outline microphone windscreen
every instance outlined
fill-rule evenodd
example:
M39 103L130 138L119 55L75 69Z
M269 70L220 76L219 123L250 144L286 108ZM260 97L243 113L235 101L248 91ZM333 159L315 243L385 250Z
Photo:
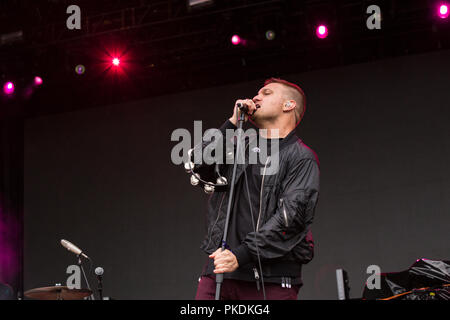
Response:
M95 270L95 274L98 276L99 276L103 275L104 271L105 270L101 267L97 267Z

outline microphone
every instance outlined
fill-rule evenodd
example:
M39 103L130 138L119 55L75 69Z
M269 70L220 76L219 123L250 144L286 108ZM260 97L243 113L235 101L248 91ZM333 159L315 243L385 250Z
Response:
M248 112L248 106L244 103L237 103L237 107L241 110L239 111L242 111L246 113Z
M247 104L243 103L238 103L236 104L240 111L244 112L244 113L248 114L249 108ZM260 108L260 105L256 105L256 109ZM251 115L253 115L256 111L255 109Z
M95 274L97 275L100 280L104 272L104 269L101 267L97 267L95 270Z
M102 280L102 276L104 272L104 269L101 267L97 267L95 270L95 274L97 275L98 281L98 286L97 288L99 293L100 299L101 300L103 300L103 295Z
M62 239L61 241L61 245L67 249L67 250L72 252L73 253L79 256L82 256L86 258L86 259L90 259L87 255L83 253L81 249L80 249L76 246L70 242L66 240Z

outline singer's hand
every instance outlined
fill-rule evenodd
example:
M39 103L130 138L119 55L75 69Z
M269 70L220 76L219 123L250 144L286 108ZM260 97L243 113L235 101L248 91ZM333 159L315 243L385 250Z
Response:
M248 114L253 114L257 108L253 100L249 99L240 99L235 102L235 103L233 116L229 119L236 127L237 125L237 120L240 113L241 112L237 106L238 103L240 103L244 104L248 106ZM245 117L245 121L249 120L248 119L248 115L246 113Z
M223 252L221 247L213 253L208 257L214 259L214 264L215 266L214 273L221 273L232 272L236 270L239 266L238 262L236 257L230 250L226 249Z

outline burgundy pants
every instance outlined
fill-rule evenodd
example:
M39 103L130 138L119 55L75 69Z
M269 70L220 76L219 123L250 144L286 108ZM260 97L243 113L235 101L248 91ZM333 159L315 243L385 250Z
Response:
M260 290L258 291L255 282L244 281L231 279L224 279L221 288L221 293L220 300L263 300L264 296L263 295L262 286L260 286ZM297 298L300 287L299 285L294 285L290 288L282 288L281 284L269 283L265 282L265 291L267 300L297 300ZM215 298L216 284L214 276L202 276L199 282L195 300L214 300Z

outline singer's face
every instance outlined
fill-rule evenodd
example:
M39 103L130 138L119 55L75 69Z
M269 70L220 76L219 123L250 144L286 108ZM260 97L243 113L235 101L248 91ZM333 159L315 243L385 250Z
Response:
M285 100L285 94L283 85L278 83L270 83L265 86L259 90L258 94L253 98L254 104L261 106L254 114L251 119L257 125L263 124L266 120L273 120L277 118L283 114L283 110L282 106Z

